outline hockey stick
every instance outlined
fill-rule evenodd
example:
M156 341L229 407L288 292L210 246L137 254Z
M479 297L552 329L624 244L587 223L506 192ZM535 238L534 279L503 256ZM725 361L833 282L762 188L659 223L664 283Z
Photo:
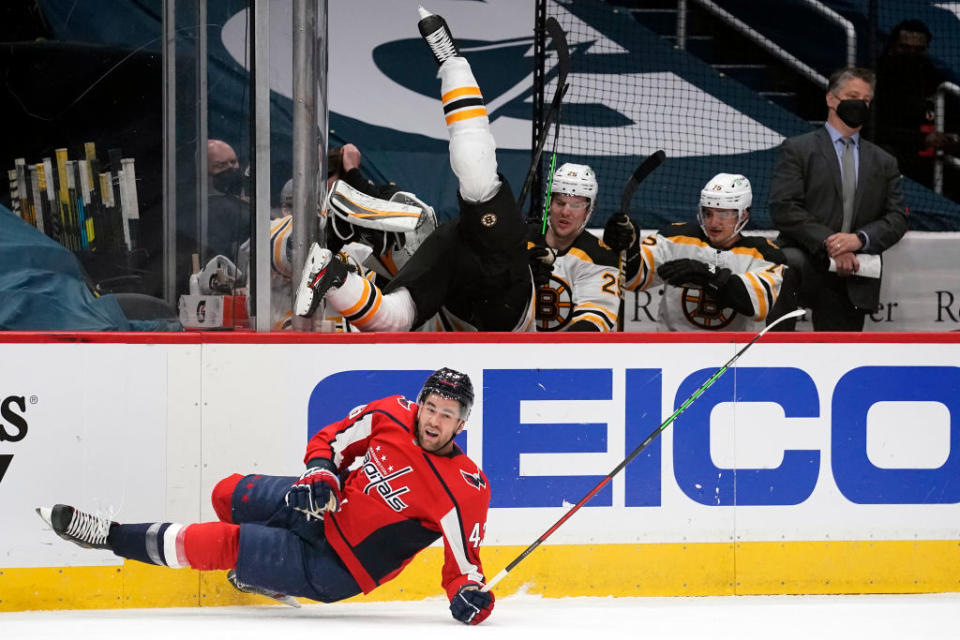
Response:
M620 211L628 214L630 203L640 183L644 181L650 174L662 164L665 159L665 151L659 150L649 156L636 168L626 184L622 193Z
M711 386L718 379L755 343L766 333L779 323L790 318L803 316L806 310L798 309L783 316L763 329L682 403L672 414L620 463L598 484L551 527L483 587L482 591L489 591L514 568L552 534L606 485L618 473L647 447L668 426Z
M549 208L552 197L552 184L556 166L556 162L557 152L556 154L557 141L559 137L560 122L557 118L556 124L551 162L549 172L549 178L544 205L544 209L542 214L541 229L541 235L545 235L547 222L549 214ZM557 112L559 115L559 108Z
M555 18L549 16L545 23L545 28L557 53L558 59L556 67L558 71L557 86L551 105L544 119L541 136L534 151L529 169L517 201L517 209L522 212L525 201L537 172L549 129L555 119L559 124L559 114L563 99L569 86L566 81L570 68L570 60L568 44L563 30ZM554 162L555 160L557 135L554 139Z
M646 158L634 171L628 180L622 192L620 211L629 217L629 211L630 203L640 183L644 181L650 174L662 164L665 159L665 154L664 150L658 150ZM626 251L621 249L618 264L619 279L622 287L623 281L623 270L626 259ZM618 330L623 332L623 319L625 303L621 292L618 316Z

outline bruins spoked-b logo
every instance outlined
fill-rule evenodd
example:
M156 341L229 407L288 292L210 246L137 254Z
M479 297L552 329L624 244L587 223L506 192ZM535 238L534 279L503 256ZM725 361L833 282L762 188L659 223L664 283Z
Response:
M551 274L549 283L536 290L536 297L535 318L538 331L559 331L570 322L574 308L571 286L557 275Z
M489 212L482 215L480 219L481 224L485 227L489 228L495 225L498 219L496 213Z
M725 308L712 298L702 289L685 287L680 291L682 310L685 318L693 325L706 330L716 330L724 328L731 323L738 313L734 309Z

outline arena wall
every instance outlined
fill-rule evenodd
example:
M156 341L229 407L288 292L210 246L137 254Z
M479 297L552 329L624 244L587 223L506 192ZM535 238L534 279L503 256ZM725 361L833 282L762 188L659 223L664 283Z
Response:
M178 606L267 602L235 593L221 574L150 567L74 546L56 537L32 511L59 501L108 513L121 522L213 520L208 494L218 479L233 472L298 474L307 436L363 401L398 392L413 396L427 372L443 365L467 371L478 389L478 399L461 442L489 476L494 496L482 551L486 573L493 576L575 504L752 336L745 334L565 336L398 334L384 336L213 334L0 334L0 568L0 610ZM498 585L499 595L522 591L550 597L572 596L960 592L960 334L768 334L599 494ZM397 579L366 598L413 599L439 595L441 548L432 546Z

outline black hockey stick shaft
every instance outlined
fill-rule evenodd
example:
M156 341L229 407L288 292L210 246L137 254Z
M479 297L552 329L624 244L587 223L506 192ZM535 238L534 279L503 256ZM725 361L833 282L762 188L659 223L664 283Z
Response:
M541 234L545 235L552 193L553 179L556 167L557 151L557 147L560 131L560 121L559 116L560 110L558 107L555 129L551 161L549 172L550 177L543 210L541 224Z
M557 80L557 87L550 107L544 119L540 138L531 160L531 165L529 169L517 201L519 211L523 211L523 206L539 166L540 159L548 132L553 120L559 118L560 105L568 88L566 80L570 70L570 60L569 49L565 33L557 20L553 17L548 17L545 22L545 29L551 40L552 45L557 52L558 59L556 67L558 75Z
M624 213L629 213L630 203L640 183L644 181L650 174L662 164L665 158L665 152L662 150L658 150L646 158L633 172L624 188L622 194L620 211Z
M553 525L511 562L483 587L483 591L489 591L513 569L571 517L605 486L652 442L681 414L712 385L755 343L767 332L782 321L803 315L806 310L798 309L783 316L763 329L695 391L655 430L586 495L572 507Z
M532 157L532 161L517 201L518 210L522 211L526 199L532 186L547 139L547 132L554 123L559 121L560 108L564 97L570 84L564 83L554 96L554 101L548 111L544 120L542 132ZM557 135L554 135L554 150L556 147Z
M650 174L662 164L665 159L665 154L664 150L658 150L646 158L632 173L623 190L621 198L620 212L629 217L630 203L640 183L644 181ZM621 295L618 312L618 330L623 331L625 303L624 299ZM626 249L619 251L619 278L622 286L623 280L623 271L626 260Z

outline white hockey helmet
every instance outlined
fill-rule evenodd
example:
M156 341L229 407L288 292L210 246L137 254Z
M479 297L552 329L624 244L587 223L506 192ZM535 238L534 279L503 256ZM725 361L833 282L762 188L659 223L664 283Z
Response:
M720 209L733 209L737 211L737 223L731 237L740 232L748 220L745 214L752 204L752 189L749 181L745 176L738 174L719 173L712 178L701 191L700 198L700 206L697 217L701 228L706 232L704 214L704 207Z
M598 191L598 185L595 173L588 165L569 163L564 163L554 173L551 189L553 194L562 194L572 196L581 196L587 198L589 202L587 215L582 226L585 226L593 211Z

